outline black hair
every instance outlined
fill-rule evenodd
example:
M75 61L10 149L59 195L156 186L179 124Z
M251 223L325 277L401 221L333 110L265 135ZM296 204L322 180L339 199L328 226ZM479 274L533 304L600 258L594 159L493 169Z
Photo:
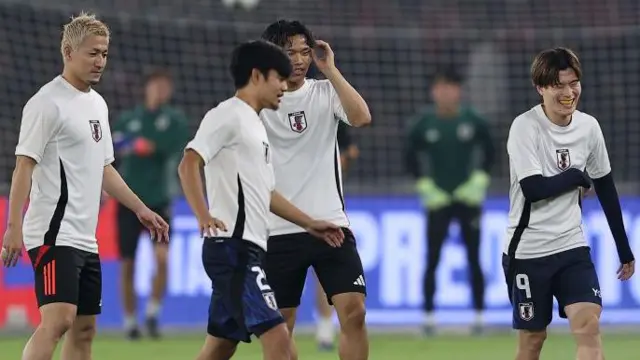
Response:
M559 47L552 49L544 50L537 55L533 61L531 67L531 79L533 84L542 88L559 84L559 73L564 70L573 69L579 81L582 77L582 68L578 56L571 49Z
M441 82L452 84L461 85L463 81L462 75L453 67L448 67L438 70L433 79L433 85Z
M315 39L311 31L304 25L298 21L279 20L269 25L263 32L261 37L262 39L273 43L283 48L290 43L291 36L302 35L305 39L308 46L314 48L316 44Z
M240 89L248 84L253 69L260 71L266 78L271 70L275 70L279 75L285 79L289 77L292 71L292 66L290 60L283 50L274 44L263 40L256 40L243 43L239 45L234 49L231 59L230 70L234 83L236 89Z
M171 73L168 69L162 68L156 68L146 74L144 78L144 84L146 85L155 80L157 80L161 79L166 80L170 82L172 82L173 78Z

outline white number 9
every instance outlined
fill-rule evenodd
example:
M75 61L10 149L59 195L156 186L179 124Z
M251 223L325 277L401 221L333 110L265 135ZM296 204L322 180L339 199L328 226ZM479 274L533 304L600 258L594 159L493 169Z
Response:
M530 282L529 281L528 275L524 274L517 274L515 279L516 281L516 286L519 290L523 290L527 299L530 299L532 295L531 294Z
M266 275L264 271L261 267L257 266L253 266L251 269L252 272L256 273L256 282L258 286L258 288L262 291L272 291L271 287L269 285L266 281Z

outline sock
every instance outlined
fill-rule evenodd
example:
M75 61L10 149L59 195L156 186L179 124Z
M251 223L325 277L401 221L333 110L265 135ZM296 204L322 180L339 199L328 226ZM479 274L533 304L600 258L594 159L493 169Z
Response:
M160 311L160 307L161 309L160 303L155 300L150 300L147 305L146 312L146 316L149 318L156 318Z
M137 327L137 323L136 318L134 315L126 315L125 317L125 321L124 325L125 329L129 330Z
M425 325L428 326L434 326L436 325L436 321L434 312L432 311L428 311L430 312L426 312L425 317Z
M479 310L475 312L475 321L474 319L475 325L482 325L484 322L484 316L483 311Z
M317 327L316 338L318 342L327 343L333 343L335 334L335 331L333 322L333 318L331 317L322 317L318 319L317 323Z

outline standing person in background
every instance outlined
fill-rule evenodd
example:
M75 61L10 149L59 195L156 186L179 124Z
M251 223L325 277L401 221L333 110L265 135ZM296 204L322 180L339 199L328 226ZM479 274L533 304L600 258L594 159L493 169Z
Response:
M335 329L333 321L333 313L332 306L328 303L326 294L314 273L316 292L316 308L318 315L316 333L316 339L318 347L322 351L331 351L334 347ZM340 158L343 178L345 176L350 164L358 158L359 154L359 150L356 144L352 141L349 126L341 122L338 126L337 136L338 146L340 150Z
M180 154L188 139L187 120L181 111L169 105L173 89L172 76L165 70L156 70L146 77L144 103L122 114L114 128L114 144L120 160L119 169L123 177L148 205L170 224L171 195L169 191L170 179L167 168L174 158ZM126 336L133 340L138 339L141 334L138 327L136 313L137 307L134 286L135 257L139 238L143 229L136 220L136 215L121 205L118 209L119 242L121 261L121 280ZM149 335L153 338L159 338L158 321L162 300L166 287L168 248L167 244L155 243L156 272L153 280L152 293L146 308L146 324Z
M422 201L427 210L428 224L427 236L428 246L427 267L424 279L424 291L426 319L424 330L426 334L433 334L436 326L434 314L435 275L443 244L447 236L450 223L454 217L459 221L463 240L466 247L473 298L473 303L476 314L473 328L474 332L480 332L483 326L484 294L484 279L479 260L481 207L490 181L489 172L494 160L494 148L487 123L470 109L461 105L461 77L451 69L437 74L432 85L432 97L436 107L419 114L418 119L411 127L407 138L406 159L408 169L417 181L417 190ZM480 149L484 155L480 168L473 165L475 149ZM421 168L422 154L426 155L430 169L429 174Z

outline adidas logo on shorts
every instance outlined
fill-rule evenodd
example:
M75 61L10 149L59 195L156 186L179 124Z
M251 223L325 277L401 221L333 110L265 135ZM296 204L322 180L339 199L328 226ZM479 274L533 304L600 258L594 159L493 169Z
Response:
M365 282L363 277L361 274L353 283L354 285L365 286Z

